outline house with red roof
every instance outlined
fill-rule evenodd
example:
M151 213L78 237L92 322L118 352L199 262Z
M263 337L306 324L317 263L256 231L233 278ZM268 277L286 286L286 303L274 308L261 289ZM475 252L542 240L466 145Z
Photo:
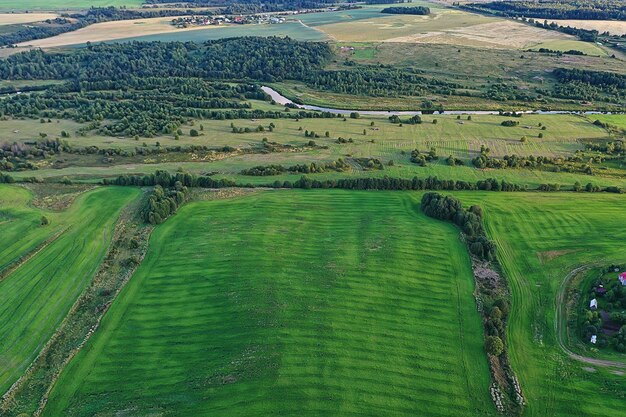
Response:
M626 286L626 272L621 272L623 273L619 274L618 278L622 285L622 286Z

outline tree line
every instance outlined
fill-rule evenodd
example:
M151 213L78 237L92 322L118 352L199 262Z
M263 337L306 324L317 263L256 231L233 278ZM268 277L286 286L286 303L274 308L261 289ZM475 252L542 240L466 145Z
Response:
M318 173L322 173L330 171L343 172L349 170L351 166L342 158L337 159L339 160L326 163L322 163L298 164L288 167L278 164L256 166L251 168L245 169L240 172L242 175L253 176L270 176L288 173L302 173L307 174Z
M502 16L511 17L520 17L550 19L606 20L626 20L626 4L620 0L544 0L540 1L519 0L515 1L499 1L484 3L469 3L466 7L488 12Z
M482 316L485 333L485 350L490 358L489 364L494 385L498 387L500 395L493 395L493 399L498 410L503 412L507 409L520 412L524 402L519 384L509 363L506 341L506 326L510 308L510 294L507 283L500 273L501 269L496 257L496 244L488 238L483 225L483 210L478 204L465 209L460 200L451 196L445 196L436 192L429 192L423 195L420 206L422 210L427 216L453 223L461 230L462 238L472 258L472 264L476 286L475 296L478 304L478 309Z
M152 191L148 199L144 209L144 219L147 223L154 224L160 224L177 211L178 208L187 200L188 194L187 188L178 180L170 187L165 188L157 184Z
M394 14L399 14L420 15L430 15L430 8L423 6L411 6L409 7L388 7L381 10L381 13Z

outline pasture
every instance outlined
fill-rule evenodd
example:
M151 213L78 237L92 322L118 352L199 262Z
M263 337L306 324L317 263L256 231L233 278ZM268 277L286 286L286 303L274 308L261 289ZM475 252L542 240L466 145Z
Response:
M329 23L315 27L326 33L334 40L345 42L376 42L446 44L482 48L518 49L530 47L548 39L560 40L575 39L557 32L543 30L509 20L485 16L447 8L434 8L429 16L399 15L379 16L368 19L362 19Z
M38 0L3 0L0 4L0 10L7 11L53 11L58 10L85 9L91 7L105 7L112 6L119 7L123 6L132 7L138 7L144 2L141 0L50 0L46 1Z
M207 40L243 36L288 36L300 40L320 41L326 39L326 35L322 32L307 27L297 22L290 22L278 25L260 24L212 26L194 26L186 28L177 28L170 24L172 17L117 21L97 23L75 31L65 33L48 38L19 43L19 47L26 47L53 48L76 45L82 45L88 42L123 41L160 41L164 42L175 41L187 41L202 42Z
M428 220L419 210L417 194L321 191L313 192L279 191L254 193L245 197L190 203L154 232L146 258L103 320L100 330L65 370L52 393L43 415L87 416L128 413L141 417L158 413L185 415L382 415L474 416L495 414L488 392L489 375L483 350L481 324L472 296L473 284L469 259L453 225Z
M625 382L623 373L571 360L560 351L557 344L554 325L556 293L565 276L576 267L594 262L621 263L626 262L622 243L626 235L621 225L624 221L623 196L568 194L518 194L514 195L463 193L458 196L466 204L480 204L485 211L486 224L490 237L496 241L499 252L499 259L512 289L513 303L509 326L510 356L528 401L525 416L624 416L624 392Z
M36 22L55 18L59 16L55 13L0 13L0 26L7 25L12 25L28 23Z
M102 260L109 243L117 215L124 205L139 194L137 190L117 188L99 189L80 195L68 210L57 213L27 207L31 196L21 189L10 186L0 186L3 208L10 217L0 224L0 232L3 237L0 247L1 264L5 265L17 256L26 254L45 239L55 234L56 239L50 241L29 259L0 281L0 391L4 393L26 369L55 331L78 296L90 280ZM42 228L40 221L42 214L49 218L51 224ZM6 236L14 241L7 241Z
M113 175L150 173L158 169L174 170L181 168L197 174L211 172L217 175L246 183L265 183L279 179L297 179L300 175L284 175L273 177L252 177L238 175L241 170L259 165L280 164L287 166L317 162L330 162L342 158L379 158L385 165L392 161L394 166L385 166L384 170L363 172L359 169L338 173L314 174L319 179L352 176L393 176L407 178L435 175L444 178L473 181L493 177L534 187L543 183L560 183L570 187L575 182L622 186L626 183L616 170L598 170L594 176L578 173L554 172L524 169L478 170L471 165L471 159L478 155L483 145L489 148L491 156L498 157L515 154L522 156L537 155L556 157L566 157L583 148L583 143L608 141L612 136L606 130L593 124L594 116L587 118L576 115L523 115L517 127L502 127L501 123L506 117L487 115L472 115L472 121L463 116L461 121L454 115L425 115L421 125L394 125L383 117L363 116L358 119L291 119L273 119L276 128L271 132L232 133L231 121L196 120L194 128L202 124L204 128L200 136L193 137L188 133L193 126L184 126L179 141L170 135L135 140L90 134L84 137L74 133L81 126L73 122L42 123L25 120L0 120L0 131L13 141L24 142L36 137L38 131L47 133L51 139L59 136L63 128L72 134L67 143L80 147L94 145L103 148L117 148L129 150L145 146L154 150L157 142L162 146L204 145L213 148L228 146L244 150L258 148L264 138L282 144L302 147L312 140L304 135L306 130L316 132L320 137L313 140L322 147L296 152L278 152L223 155L201 152L190 154L168 154L127 157L116 157L104 164L102 155L83 155L65 154L40 162L38 170L11 173L16 178L36 176L40 178L59 179L64 176L91 180ZM422 167L409 161L412 149L427 151L434 146L441 160ZM267 121L237 120L233 122L237 127L255 129L259 124L268 125ZM444 160L450 155L463 160L467 166L450 167ZM337 143L337 137L352 138L353 143ZM526 142L519 141L526 135Z
M626 34L626 22L622 21L588 20L550 20L550 22L554 22L562 26L570 26L590 30L596 30L601 33L608 32L614 35L622 35Z

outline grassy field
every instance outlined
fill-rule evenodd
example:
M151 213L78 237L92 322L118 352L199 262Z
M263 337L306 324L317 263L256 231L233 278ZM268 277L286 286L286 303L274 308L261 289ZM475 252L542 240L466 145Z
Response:
M27 23L42 21L48 19L53 19L59 16L55 13L0 13L0 26L5 25L11 25Z
M4 392L25 370L63 319L75 300L92 276L101 261L110 239L116 217L122 207L139 194L135 189L110 188L94 190L78 197L70 209L61 214L24 207L30 197L24 190L2 185L0 191L4 204L8 204L9 219L0 225L0 233L4 236L0 245L3 263L19 253L24 253L53 232L64 231L61 235L0 282L0 388L0 392ZM39 219L43 213L51 220L50 232L39 231ZM15 243L6 241L5 237L15 239ZM13 249L14 255L6 252Z
M76 146L94 145L103 148L133 149L144 144L153 149L157 141L163 146L188 145L204 145L214 148L229 146L242 149L258 147L264 137L284 145L303 146L311 139L304 136L306 130L317 132L321 137L315 139L316 143L327 147L298 152L277 152L222 156L199 152L192 155L174 153L126 158L114 157L112 162L104 163L102 155L80 155L64 154L41 163L38 171L26 171L11 173L16 177L61 178L65 176L81 178L99 178L112 175L150 173L158 169L176 170L180 167L197 174L209 172L243 182L264 183L278 179L298 179L299 175L268 177L250 177L238 175L241 170L259 165L278 164L289 165L334 161L340 158L376 157L386 164L393 160L393 166L386 166L384 170L363 172L357 169L341 173L316 174L315 178L336 178L340 176L390 176L405 177L437 175L441 178L475 180L493 177L532 186L555 182L571 186L575 182L622 186L626 184L616 169L596 170L596 175L519 169L499 170L478 170L471 165L471 159L478 155L482 144L490 148L490 155L497 157L514 154L566 157L583 148L582 143L609 140L609 132L591 123L597 116L586 118L575 115L526 115L520 119L520 127L502 127L503 116L473 115L471 120L457 120L455 115L432 115L423 117L424 124L397 126L380 117L363 117L359 119L303 119L299 121L284 119L273 120L276 126L273 132L231 133L230 121L197 121L195 126L204 125L203 136L191 137L186 126L179 141L170 136L147 139L117 138L94 135L82 137L73 133L80 125L73 122L42 123L25 120L0 121L0 131L13 141L24 142L36 137L39 131L47 133L51 137L58 137L63 128L73 134L67 141ZM432 147L436 148L441 160L422 168L409 161L412 149L427 151ZM450 168L445 160L450 154L464 160L467 166ZM255 128L261 121L236 120L236 126ZM336 144L337 137L353 138L353 143ZM548 130L540 130L539 124L546 126ZM528 138L524 144L520 140L524 135ZM626 116L610 116L617 120ZM327 130L330 137L324 137Z
M8 267L33 250L47 239L62 229L62 225L57 223L56 213L46 213L41 210L27 206L31 196L27 189L15 187L2 186L0 194L0 231L2 235L0 242L0 272ZM51 227L40 227L40 221L43 214L52 217Z
M352 42L375 42L380 41L402 43L426 43L460 45L484 48L512 48L517 49L529 47L550 39L577 42L574 38L556 32L543 30L516 22L443 7L436 6L431 9L431 14L427 16L403 15L379 15L362 13L357 19L327 19L322 25L318 19L311 19L311 23L337 41ZM307 19L302 20L308 24Z
M532 46L532 49L546 48L548 49L560 51L578 50L588 55L604 57L608 55L606 51L593 43L580 41L572 39L554 39L550 40L544 41Z
M595 115L593 118L601 121L618 127L619 128L626 130L626 115Z
M297 22L291 22L275 25L263 24L214 26L204 27L177 28L170 24L172 18L150 18L131 20L97 23L78 30L48 38L25 42L18 45L22 48L30 47L47 48L53 48L74 45L82 45L88 42L121 41L160 41L164 42L173 41L188 41L201 42L212 39L243 36L287 36L304 41L317 41L326 40L327 36L322 32L304 26Z
M418 195L396 193L276 191L259 193L234 199L191 203L155 231L145 260L104 319L100 330L60 377L43 415L89 416L129 413L135 416L163 415L374 415L482 416L495 414L488 392L489 376L482 344L482 330L472 295L473 286L469 260L453 226L428 219L417 210Z
M388 121L386 117L365 115L358 119L349 119L344 122L342 118L328 119L279 119L271 121L277 126L272 133L268 131L232 134L231 121L238 127L255 129L259 124L268 125L268 120L237 120L233 121L199 120L195 121L195 129L201 123L204 127L201 136L193 137L189 135L190 126L182 127L183 134L177 142L171 134L150 138L116 138L94 134L83 137L74 133L83 125L70 121L41 123L37 120L10 120L0 121L0 134L12 142L25 142L37 138L40 132L45 133L51 138L60 137L62 129L68 131L72 136L66 139L68 143L78 146L94 145L104 148L134 149L145 142L152 147L158 140L163 146L186 145L205 145L213 147L230 146L239 147L259 144L264 137L283 144L302 145L311 140L304 135L306 130L318 133L317 143L329 146L329 156L349 153L366 156L399 157L402 150L407 151L435 146L447 155L452 154L460 158L467 159L475 157L483 144L490 147L492 155L499 156L515 153L521 155L537 154L548 155L568 155L581 147L580 140L592 141L610 138L608 132L592 123L596 116L592 116L588 119L575 115L526 115L519 119L520 127L502 127L501 123L506 117L491 115L473 115L469 122L466 115L459 121L455 115L424 115L422 125L405 125L401 127ZM339 145L335 143L337 137L353 138L356 143ZM522 136L527 136L528 141L524 143L519 142ZM615 116L616 120L625 120L626 116ZM539 124L546 126L547 130L541 130ZM329 131L329 139L323 136ZM544 138L538 138L539 133L543 134ZM437 120L437 124L432 123L433 118ZM364 128L368 134L363 135Z
M622 21L614 21L592 20L551 20L551 22L555 22L562 26L570 26L590 30L597 30L601 33L608 32L615 35L622 35L626 34L626 22Z
M91 7L103 7L112 6L119 7L123 6L134 7L138 7L144 2L140 0L51 0L47 1L35 0L3 0L0 4L0 10L7 11L31 11L35 10L40 11L66 10L71 9L85 9Z
M570 360L557 348L554 326L556 292L564 277L575 267L588 263L603 261L608 264L626 262L622 242L626 236L624 229L620 227L624 220L624 196L610 196L562 194L545 194L485 195L466 193L459 196L466 204L479 203L485 210L489 235L497 242L500 260L513 291L513 302L509 333L510 355L528 401L526 416L625 416L624 403L624 375L609 370Z

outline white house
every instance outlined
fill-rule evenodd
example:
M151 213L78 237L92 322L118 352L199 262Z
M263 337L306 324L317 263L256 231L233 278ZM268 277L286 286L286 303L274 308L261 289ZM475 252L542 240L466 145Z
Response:
M597 300L595 298L590 301L590 308L594 310L598 308Z
M593 344L596 344L597 338L597 336L596 335L592 335L591 338L590 342Z

